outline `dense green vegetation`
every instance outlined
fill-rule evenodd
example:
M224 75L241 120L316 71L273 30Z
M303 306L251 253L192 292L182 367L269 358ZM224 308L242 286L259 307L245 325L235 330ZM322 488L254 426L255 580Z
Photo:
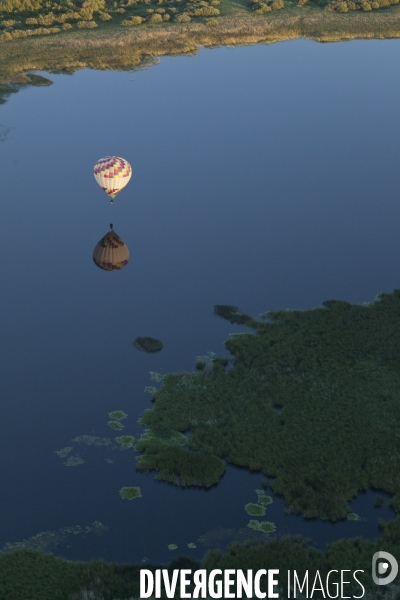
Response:
M160 427L155 427L145 431L135 445L135 449L143 454L137 458L137 469L144 472L154 470L158 471L157 478L166 481L185 487L198 485L209 487L218 483L225 471L225 466L222 460L214 455L206 452L189 452L185 447L188 443L188 438L180 432ZM145 411L139 422L144 424L149 411Z
M135 348L141 351L152 353L160 351L163 347L163 343L159 340L155 338L149 337L137 337L133 343Z
M318 569L324 581L330 569L340 570L344 568L352 570L361 569L365 571L360 576L360 580L366 588L372 588L371 598L380 598L381 593L390 595L390 589L379 591L372 587L371 568L371 556L382 547L387 547L396 558L400 558L399 524L388 536L388 531L384 529L383 538L372 542L361 538L345 539L329 544L324 552L318 550L312 546L311 541L298 536L285 536L281 538L271 538L263 545L241 544L232 544L226 551L214 550L207 554L204 561L204 567L210 570L216 568L220 569L235 568L244 570L250 568L255 570L272 568L278 569L286 574L287 570L295 570L300 574L308 570L311 581ZM355 595L360 595L360 588L356 589L348 586L347 590L354 589ZM285 598L287 590L285 586L282 590ZM287 583L282 579L283 586Z
M93 598L105 600L124 599L135 597L139 597L139 566L108 564L99 560L88 563L72 562L33 550L20 550L0 555L0 598L10 600L70 600L81 591L90 589L94 594Z
M385 587L379 590L372 582L370 571L372 555L383 547L400 560L400 531L398 522L395 527L383 527L383 537L373 542L359 538L342 540L328 545L325 551L316 550L309 540L296 536L266 539L262 544L232 544L226 551L214 550L208 552L201 564L185 557L175 558L168 566L169 571L180 568L233 569L278 569L286 575L286 570L296 570L300 577L308 569L311 580L318 569L323 580L330 569L364 569L364 574L358 574L364 586L370 590L365 598L395 600L400 592L399 587ZM139 586L140 566L109 564L99 560L88 563L72 562L36 551L24 549L0 554L0 598L9 600L80 600L86 599L101 600L126 600L139 597ZM282 586L282 597L287 597L286 576L279 579ZM153 570L160 567L146 564L146 569ZM177 550L176 544L170 544L170 550ZM356 595L360 594L359 586L355 591ZM181 597L178 590L175 597ZM314 597L322 597L314 593Z
M349 501L370 486L393 495L392 505L398 512L400 508L400 401L400 291L381 295L369 306L330 301L320 308L306 311L278 311L266 313L259 321L230 306L215 306L215 314L232 322L252 328L253 332L233 336L224 344L232 356L233 366L228 370L217 360L213 359L213 369L164 376L162 387L152 396L156 406L142 414L141 421L148 429L135 447L142 453L137 464L141 470L158 470L157 477L181 485L210 486L224 474L224 461L264 473L273 492L283 496L290 511L312 518L344 519L349 512ZM283 407L279 415L273 408L277 405Z

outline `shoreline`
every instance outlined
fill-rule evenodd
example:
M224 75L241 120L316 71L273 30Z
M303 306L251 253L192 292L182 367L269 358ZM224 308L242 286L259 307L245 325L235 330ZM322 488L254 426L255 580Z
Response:
M0 85L17 84L33 85L27 72L44 71L51 73L72 73L83 68L106 70L132 70L146 68L156 63L159 57L167 55L195 55L201 47L208 48L266 44L295 39L307 39L323 43L367 39L392 39L400 37L400 5L392 6L373 13L354 11L344 14L327 11L317 7L300 7L289 4L285 9L262 15L254 15L242 9L236 14L218 17L218 26L208 27L203 23L170 23L159 25L144 25L133 28L114 26L103 26L94 31L76 30L48 36L14 40L0 44Z

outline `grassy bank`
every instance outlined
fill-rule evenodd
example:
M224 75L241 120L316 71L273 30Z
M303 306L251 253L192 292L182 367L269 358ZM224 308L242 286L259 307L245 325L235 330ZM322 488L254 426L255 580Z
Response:
M328 10L324 7L313 4L303 6L287 1L283 9L257 14L243 1L223 0L217 9L221 13L217 18L193 17L188 23L165 22L161 24L145 23L136 27L120 26L128 17L126 8L124 14L115 13L110 22L99 22L98 27L91 30L72 28L53 35L34 36L24 39L16 39L0 43L0 83L30 83L25 74L27 71L42 70L55 73L64 72L71 73L78 69L87 67L97 69L133 69L151 65L155 58L165 55L195 54L200 46L209 47L270 43L282 40L305 38L324 42L355 39L376 38L380 39L400 37L400 5L392 6L372 11L354 10L343 13ZM24 29L28 11L19 17L17 13L6 16L22 22L13 26ZM5 96L11 90L2 88L0 92ZM213 25L209 25L210 21L216 21Z

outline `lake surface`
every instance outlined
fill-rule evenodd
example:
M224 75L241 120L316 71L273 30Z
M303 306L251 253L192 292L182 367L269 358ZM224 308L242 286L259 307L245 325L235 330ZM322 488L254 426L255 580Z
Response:
M107 425L109 411L121 409L128 413L123 433L140 436L139 416L152 402L144 387L152 384L149 371L166 372L194 369L195 357L210 351L226 355L223 340L240 329L212 316L214 304L232 304L253 315L272 309L316 307L329 298L371 303L378 292L400 287L400 131L398 108L400 103L399 40L321 44L308 41L292 41L273 45L200 51L198 56L163 58L160 65L136 73L81 71L73 75L48 76L55 82L50 88L25 88L0 107L0 123L11 129L8 138L0 144L2 193L1 310L2 314L0 451L2 455L0 544L25 540L42 532L101 523L109 529L99 536L92 532L65 534L55 553L80 560L100 556L113 561L165 561L180 553L199 558L208 547L197 539L214 530L214 539L229 541L229 530L247 530L246 503L256 501L255 489L261 487L261 475L229 467L221 483L210 491L195 489L182 490L135 471L134 451L73 444L75 436L87 435L116 438ZM351 507L362 519L333 525L285 515L283 501L276 497L266 516L276 524L278 533L304 533L320 545L344 536L379 536L378 518L393 518L387 497L382 508L373 509L373 491L356 498ZM94 181L92 169L99 157L116 154L131 162L134 176L112 205ZM124 271L110 273L99 270L92 261L92 250L111 224L129 247L131 259ZM155 356L138 352L131 342L140 334L161 338L165 348ZM86 463L68 468L55 451L69 445ZM139 485L144 497L130 502L119 497L120 487ZM178 545L172 553L167 544Z

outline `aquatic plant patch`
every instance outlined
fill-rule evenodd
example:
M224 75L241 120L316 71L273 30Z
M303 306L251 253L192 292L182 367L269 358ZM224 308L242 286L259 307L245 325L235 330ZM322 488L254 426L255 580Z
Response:
M249 515L254 516L261 516L265 515L265 507L258 504L250 503L249 503L245 505L245 510Z
M122 430L124 427L124 425L118 421L109 421L107 424L110 428L117 431L118 430Z
M248 527L257 531L259 531L265 534L273 533L276 529L276 527L274 523L266 521L250 520L248 524Z
M68 467L74 467L82 465L85 461L77 454L74 456L70 456L63 464Z
M122 499L126 499L130 500L142 497L140 487L122 487L119 493Z
M108 417L111 419L116 420L122 420L128 417L128 416L124 411L120 410L118 410L108 413Z
M116 442L121 445L122 449L127 449L132 448L135 440L136 439L132 436L128 435L124 435L116 438Z
M273 492L283 496L290 511L310 518L345 519L350 511L349 501L370 486L393 495L394 510L400 510L400 357L400 291L392 294L380 294L370 306L331 301L316 309L267 312L259 319L243 314L234 306L215 307L215 314L253 330L230 338L224 344L233 357L233 367L228 370L219 362L214 361L212 370L164 375L162 387L154 394L155 407L144 412L140 421L157 437L159 430L166 436L190 431L185 448L179 447L164 449L148 444L135 447L142 453L137 462L141 470L156 470L158 478L181 485L214 485L225 472L224 459L232 464L263 472L269 479ZM273 408L278 404L284 408L280 415Z
M266 506L272 503L273 501L272 497L265 494L266 493L262 490L256 490L256 491L258 495L258 503L264 505L262 506Z

